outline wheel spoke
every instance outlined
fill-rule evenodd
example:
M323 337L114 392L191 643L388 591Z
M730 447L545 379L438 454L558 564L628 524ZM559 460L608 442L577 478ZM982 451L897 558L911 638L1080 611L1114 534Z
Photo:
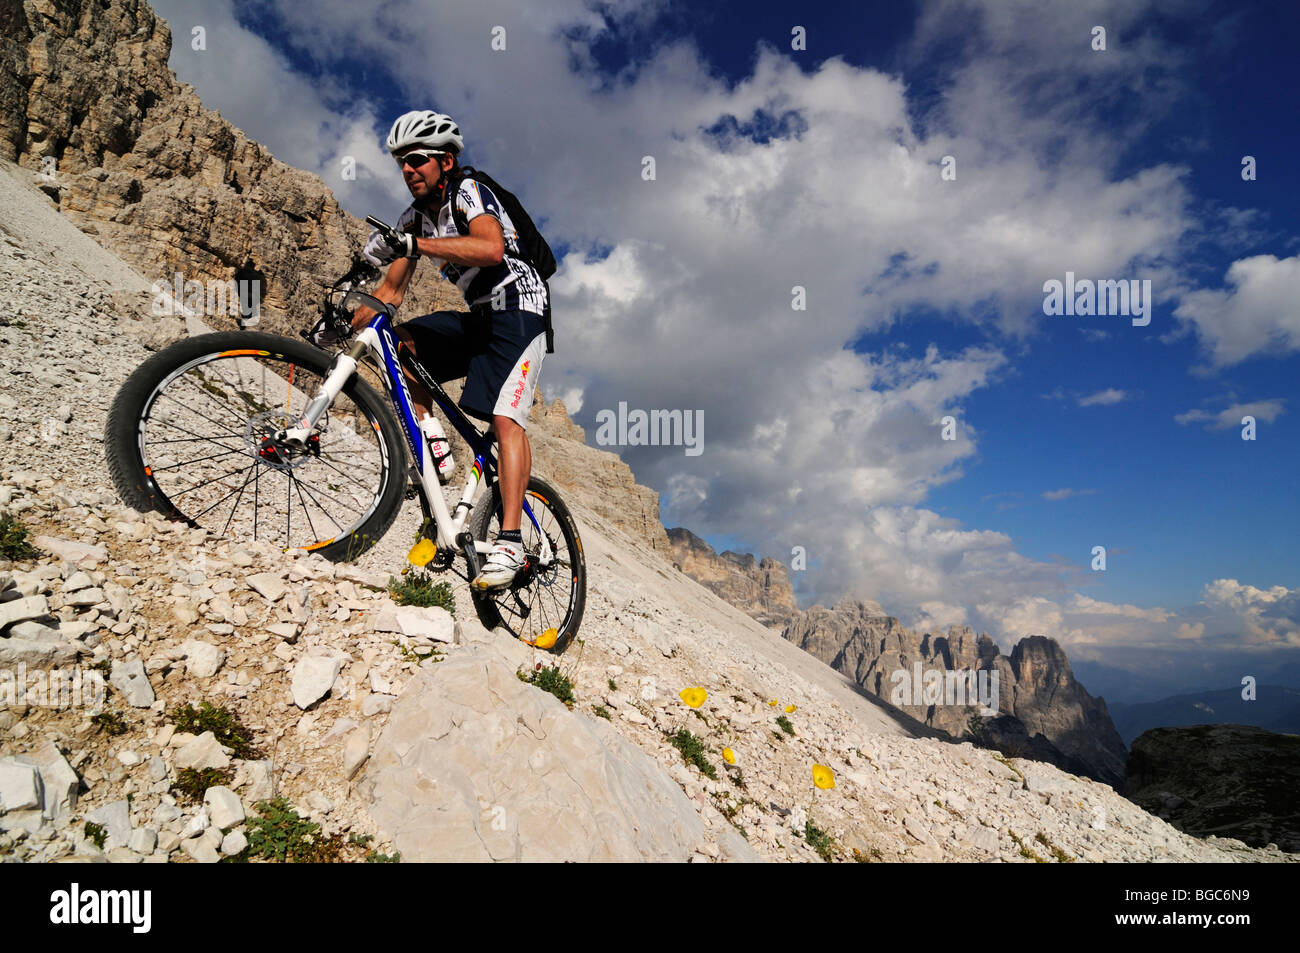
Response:
M188 521L226 537L262 539L287 549L308 545L326 536L342 541L376 517L382 496L392 506L390 468L393 435L382 432L375 425L382 407L351 390L338 396L321 419L317 440L308 448L290 446L276 435L293 426L312 395L322 388L327 364L301 363L289 355L249 354L233 341L222 350L188 359L184 373L160 374L158 386L143 402L150 410L133 429L140 464L149 468L151 490Z

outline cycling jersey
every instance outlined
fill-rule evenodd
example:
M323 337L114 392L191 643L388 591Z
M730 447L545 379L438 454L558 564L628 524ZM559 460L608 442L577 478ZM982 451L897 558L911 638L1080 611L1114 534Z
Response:
M519 310L544 315L547 302L546 286L535 270L521 254L517 232L504 208L489 187L470 178L464 178L454 198L468 223L481 214L490 214L499 221L505 241L505 254L500 264L486 267L467 266L428 256L446 279L457 285L470 307L492 307L494 294L504 292L495 310ZM435 218L411 205L397 221L397 231L413 231L409 226L418 221L416 234L421 237L438 238L459 236L453 218L451 200L446 200L441 206Z

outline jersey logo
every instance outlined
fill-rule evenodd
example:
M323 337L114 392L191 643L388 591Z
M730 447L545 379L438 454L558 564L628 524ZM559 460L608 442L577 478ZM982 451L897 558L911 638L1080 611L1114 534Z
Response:
M529 372L530 362L526 359L521 366L521 377L515 391L514 398L511 403L512 408L518 408L520 400L524 391L527 377Z

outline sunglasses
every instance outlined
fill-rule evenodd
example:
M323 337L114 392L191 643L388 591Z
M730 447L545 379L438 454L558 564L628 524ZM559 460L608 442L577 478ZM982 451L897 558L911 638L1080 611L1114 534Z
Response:
M420 168L432 159L446 153L436 152L431 153L415 151L395 158L400 168L409 165L413 168Z

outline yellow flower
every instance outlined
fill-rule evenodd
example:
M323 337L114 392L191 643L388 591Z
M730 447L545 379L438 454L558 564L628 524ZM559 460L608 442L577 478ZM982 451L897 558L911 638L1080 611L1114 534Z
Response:
M733 751L729 747L722 749L722 755L727 764L735 764L736 759Z
M813 779L815 786L823 790L835 788L834 773L830 768L819 764L814 764L812 769Z
M535 647L545 649L550 649L556 644L558 637L558 630L553 627L546 630L532 643Z
M423 567L433 559L437 550L436 544L430 539L422 539L412 547L408 555L408 561L415 566Z
M767 704L772 707L776 707L779 703L778 699L774 699Z
M794 713L797 709L797 705L791 704L784 709L786 713Z
M699 708L708 697L706 690L701 687L684 688L679 694L683 702L691 708Z

